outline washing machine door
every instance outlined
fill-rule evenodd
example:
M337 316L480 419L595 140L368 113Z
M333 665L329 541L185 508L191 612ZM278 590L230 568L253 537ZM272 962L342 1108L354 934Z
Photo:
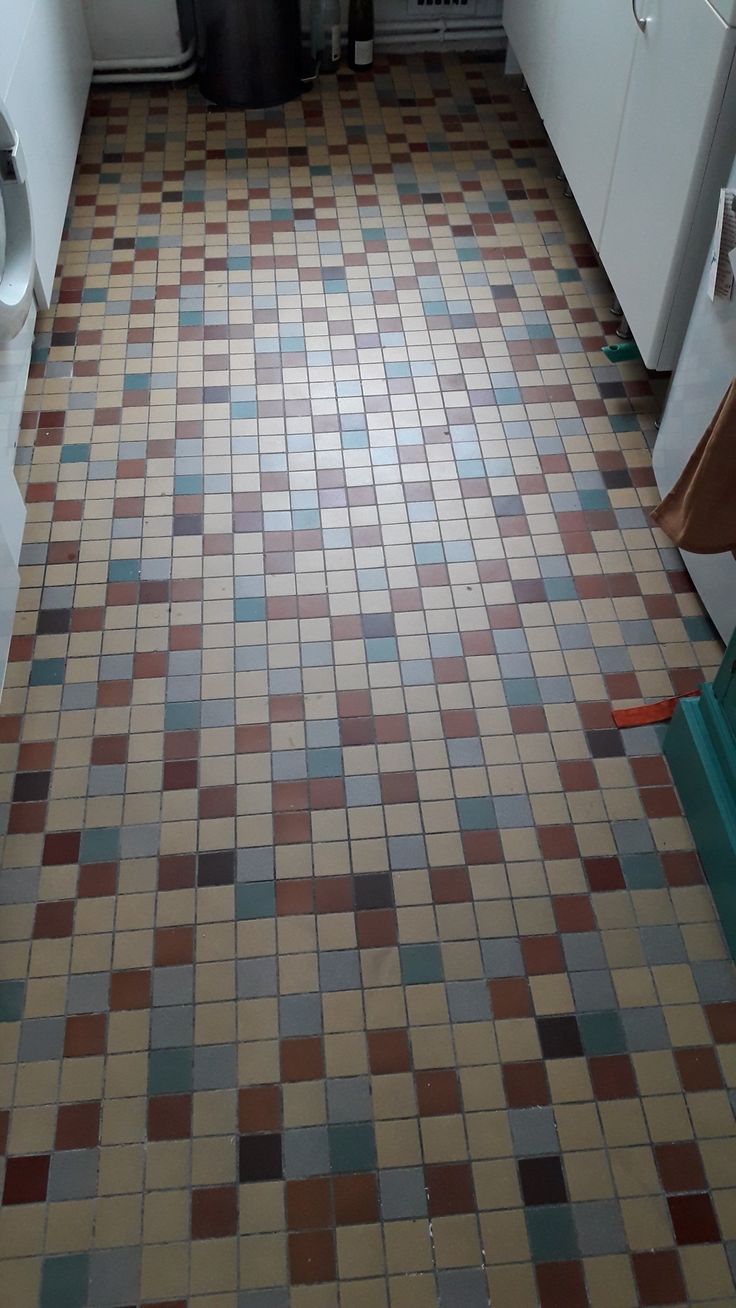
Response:
M22 153L18 139L0 104L0 342L11 340L18 335L27 321L33 297L34 261L31 211Z

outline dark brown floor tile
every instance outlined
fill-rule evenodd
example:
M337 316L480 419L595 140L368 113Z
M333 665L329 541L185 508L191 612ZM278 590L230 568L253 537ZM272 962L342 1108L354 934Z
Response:
M21 803L13 803L10 808L7 826L7 831L9 835L28 834L38 834L44 831L46 825L48 805L44 802L25 802Z
M114 972L111 977L110 992L110 1007L111 1011L133 1009L145 1009L150 1006L151 994L151 975L150 970L137 970L124 972Z
M384 1075L410 1071L411 1055L407 1030L401 1029L391 1029L382 1031L369 1031L367 1035L370 1071L374 1075Z
M395 945L398 940L398 930L396 914L393 909L375 910L356 913L356 928L358 944L361 949L383 948Z
M308 1285L334 1281L336 1273L334 1239L333 1232L325 1230L290 1232L288 1240L290 1278L292 1285Z
M174 1095L158 1095L148 1101L148 1138L153 1141L172 1140L188 1138L191 1134L191 1117L192 1113L191 1096L186 1094Z
M314 882L310 880L289 880L276 882L276 910L277 916L305 915L314 913Z
M324 1077L324 1061L322 1041L320 1037L294 1037L281 1040L280 1049L281 1078L285 1083L318 1080Z
M596 923L590 898L586 895L568 895L556 897L553 901L553 907L558 930L562 933L588 932L596 929Z
M418 802L418 785L416 772L385 772L381 774L380 779L382 803L389 805Z
M68 1150L92 1148L98 1144L101 1106L98 1100L60 1105L58 1111L54 1149L59 1150Z
M308 808L319 810L342 808L346 807L345 790L343 778L321 778L310 781L309 786Z
M309 813L289 812L274 815L274 844L288 844L307 843L311 838L311 823Z
M94 737L92 744L92 751L91 762L95 765L113 765L126 763L128 754L128 736L116 735L106 736L102 735Z
M379 1221L379 1209L377 1183L374 1173L335 1176L333 1180L333 1196L336 1225L352 1225L364 1223L373 1223Z
M668 1193L677 1193L706 1190L706 1181L700 1152L697 1142L678 1142L655 1146L655 1154L664 1190Z
M50 1163L50 1154L35 1155L7 1158L2 1202L5 1206L43 1202L46 1197Z
M470 1165L465 1163L425 1165L425 1180L428 1196L429 1212L431 1217L437 1217L472 1212L475 1208L473 1181Z
M104 1054L106 1045L107 1025L107 1016L103 1013L73 1015L66 1019L64 1039L64 1058L72 1058Z
M463 856L467 865L497 864L503 862L503 849L498 831L466 831L462 833Z
M589 1069L595 1097L599 1100L611 1100L637 1097L637 1089L633 1066L628 1055L618 1054L619 1055L598 1056L589 1058Z
M353 908L353 878L348 876L336 876L316 881L314 886L315 904L315 909L318 914L325 914L351 912Z
M502 1068L503 1079L508 1107L515 1109L546 1105L551 1101L544 1062L531 1062L507 1063Z
M154 963L156 967L177 966L188 964L193 961L193 953L194 943L193 928L188 926L162 927L156 929L154 940Z
M239 1128L242 1135L260 1132L278 1132L281 1127L282 1106L281 1108L281 1085L272 1084L241 1088L238 1093Z
M528 975L540 975L563 972L565 969L563 953L559 937L555 935L522 937L521 942L522 953L526 970Z
M590 890L594 893L602 893L625 889L626 884L620 862L617 857L584 859L584 868Z
M86 864L80 868L78 886L78 898L103 898L115 896L117 890L118 876L118 865L114 863L96 863L94 864Z
M631 1256L642 1308L654 1308L661 1305L672 1305L684 1303L688 1298L677 1253L673 1250L658 1251L635 1253Z
M693 1092L720 1089L723 1083L720 1065L715 1050L710 1046L675 1049L675 1059L683 1088L687 1092Z
M509 978L501 978L489 981L489 989L492 1012L494 1019L499 1020L528 1017L533 1015L532 1001L528 981L522 977L513 977Z
M185 855L169 855L160 857L158 872L158 890L179 890L188 889L196 885L197 857L193 854Z
M287 1225L290 1230L319 1229L334 1226L334 1216L331 1180L327 1177L316 1177L299 1180L291 1180L286 1182L286 1213Z
M438 868L430 869L430 882L433 902L439 904L470 902L472 898L472 891L467 868L462 866L453 868Z
M235 1235L238 1227L238 1208L237 1187L232 1185L197 1188L192 1191L191 1210L191 1239L212 1239Z
M35 939L53 939L71 936L73 929L75 904L73 900L60 900L62 901L41 902L36 907L33 934Z
M582 1264L578 1262L555 1262L537 1265L536 1270L537 1281L540 1297L540 1308L590 1308L586 1289Z
M723 1044L736 1043L736 1002L725 1002L706 1005L706 1015L716 1044Z
M676 1241L678 1245L685 1245L720 1242L721 1237L713 1205L709 1193L691 1193L669 1196L668 1201Z
M214 786L200 789L198 799L199 797L198 815L200 819L211 819L234 816L236 811L236 786Z
M457 1073L454 1067L415 1072L415 1084L418 1107L420 1116L436 1116L456 1113L461 1111L461 1099Z

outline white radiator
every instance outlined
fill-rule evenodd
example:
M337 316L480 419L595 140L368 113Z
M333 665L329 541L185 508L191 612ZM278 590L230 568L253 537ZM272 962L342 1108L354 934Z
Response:
M92 48L95 73L98 80L135 80L134 74L146 78L157 77L180 80L190 75L193 70L194 45L182 36L176 0L82 0Z

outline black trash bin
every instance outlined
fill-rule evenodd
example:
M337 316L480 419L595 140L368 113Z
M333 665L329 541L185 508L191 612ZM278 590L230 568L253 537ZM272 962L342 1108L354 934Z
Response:
M199 82L203 96L217 104L234 107L265 108L282 104L299 96L302 90L302 62L300 8L299 0L195 0L197 31Z

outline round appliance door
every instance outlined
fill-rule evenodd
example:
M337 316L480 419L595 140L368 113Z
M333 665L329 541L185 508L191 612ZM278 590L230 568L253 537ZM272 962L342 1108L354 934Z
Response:
M29 196L26 184L21 150L15 134L0 107L0 342L11 340L20 332L27 320L33 297L34 268L32 223Z

